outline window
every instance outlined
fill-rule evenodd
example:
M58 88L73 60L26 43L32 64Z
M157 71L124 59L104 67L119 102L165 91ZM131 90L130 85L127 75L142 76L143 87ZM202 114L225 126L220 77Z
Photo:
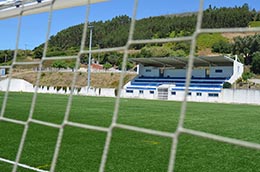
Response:
M223 70L221 69L217 69L216 68L215 73L223 73Z
M188 92L188 96L191 96L193 94L190 92Z
M139 93L142 94L144 93L143 90L139 90Z
M176 92L171 92L171 95L176 95Z
M148 72L151 72L151 69L147 69L144 71Z
M208 93L208 96L211 97L218 97L220 95L217 93Z
M202 96L202 93L198 92L195 94L198 96Z
M126 90L126 93L133 93L133 90Z
M154 91L150 91L150 94L154 94Z

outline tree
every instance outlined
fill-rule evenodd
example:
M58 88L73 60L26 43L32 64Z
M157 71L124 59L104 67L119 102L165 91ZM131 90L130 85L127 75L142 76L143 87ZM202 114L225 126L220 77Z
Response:
M0 63L7 63L7 62L12 60L14 55L14 51L12 50L0 50Z
M260 51L260 35L254 35L252 36L240 37L235 37L234 39L234 43L232 47L232 53L234 54L243 55L245 64L248 65L250 65L252 62L252 58L254 53L258 51Z
M252 72L256 74L260 74L260 52L256 52L255 54L254 52L252 63L252 67L251 68Z
M212 48L212 52L225 54L229 54L231 53L232 45L226 41L222 40L220 40L220 41L213 44Z
M33 56L34 58L38 58L41 59L43 55L43 50L44 44L42 44L39 46L34 48L33 51Z

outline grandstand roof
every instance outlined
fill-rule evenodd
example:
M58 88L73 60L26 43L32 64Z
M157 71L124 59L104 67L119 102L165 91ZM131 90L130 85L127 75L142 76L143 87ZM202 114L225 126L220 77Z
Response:
M139 64L143 64L145 66L167 67L183 68L187 66L188 64L189 58L185 57L166 57L162 58L139 58L129 59L133 62L135 62ZM194 60L194 67L199 67L218 66L233 66L233 63L235 60L229 57L225 56L202 56L200 57L195 57Z

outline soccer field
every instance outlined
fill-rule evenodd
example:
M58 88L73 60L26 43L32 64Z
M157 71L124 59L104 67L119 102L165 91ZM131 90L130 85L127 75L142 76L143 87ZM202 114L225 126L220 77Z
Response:
M181 134L177 150L177 157L175 167L175 172L199 172L206 171L215 172L224 171L228 172L232 171L237 172L255 172L260 171L260 152L253 149L245 148L185 134ZM172 140L168 138L150 135L116 128L113 131L112 141L110 146L106 168L106 172L158 172L167 171L169 160ZM260 107L251 105L216 104L202 103L193 103L189 102L184 127L192 129L251 142L260 143ZM56 172L91 172L98 171L102 155L106 137L106 133L69 126L65 126L64 134L56 168ZM120 103L118 123L162 131L174 132L177 125L181 107L181 102L151 100L129 99L121 99ZM50 169L52 159L56 143L59 129L30 123L29 128L21 158L19 163L46 170ZM75 96L74 95L70 113L69 121L86 124L105 127L109 127L111 122L114 109L115 98ZM69 96L61 95L38 94L36 104L32 118L57 124L61 124L63 120L66 109L67 103ZM23 129L23 125L0 121L0 158L4 158L10 160L15 161L16 154L18 149ZM27 93L9 93L8 100L4 116L8 118L26 121L28 117L31 105L33 94ZM0 161L0 171L7 172L12 170L12 165ZM18 172L26 172L30 170L19 167ZM1 101L3 101L4 93L0 93Z

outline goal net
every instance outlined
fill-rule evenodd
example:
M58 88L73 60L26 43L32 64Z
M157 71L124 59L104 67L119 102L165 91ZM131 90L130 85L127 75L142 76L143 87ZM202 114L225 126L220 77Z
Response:
M183 36L167 38L134 39L137 24L138 12L146 11L145 7L139 8L142 3L150 3L146 1L136 0L131 1L131 9L132 13L130 25L128 29L128 38L124 44L118 47L89 49L88 34L91 29L89 25L92 12L92 4L96 5L110 2L105 0L44 0L40 2L23 0L19 8L11 6L0 9L1 27L5 27L5 20L17 19L17 26L5 29L13 30L15 34L10 40L15 46L12 63L0 67L9 71L6 91L1 94L2 104L0 118L0 170L16 172L17 171L36 171L43 172L52 171L139 171L166 171L170 172L182 169L178 163L182 163L184 170L188 163L192 167L189 157L199 160L194 163L201 163L200 157L205 155L196 155L191 152L182 150L193 147L193 151L197 149L206 154L209 147L200 145L223 144L229 146L209 151L224 151L233 152L242 149L235 157L245 154L248 156L246 162L250 161L258 156L260 148L259 137L247 138L247 132L242 136L236 137L234 133L227 130L214 132L210 130L201 130L192 124L200 125L191 119L191 115L197 115L190 112L187 118L187 100L197 42L198 36L205 33L254 33L260 31L260 27L250 28L220 28L206 29L202 27L203 12L205 8L204 0L197 1L196 23L195 30L190 36ZM136 45L160 45L164 43L176 43L179 42L190 42L189 62L187 68L185 91L185 96L180 104L167 101L146 101L149 103L140 105L138 100L124 99L120 97L127 72L126 68L129 56L132 52L132 47ZM115 100L99 98L97 102L92 96L76 96L77 88L77 81L81 74L79 70L82 56L102 54L109 52L121 52L123 56L121 73L117 88L117 95ZM55 18L54 11L75 7L84 5L85 9L83 30L81 38L80 50L73 56L47 56L48 44ZM44 95L39 93L41 82L46 75L52 75L42 71L46 63L59 60L72 60L75 64L75 69L70 77L71 86L63 97L55 99L51 94ZM46 19L39 28L39 32L44 32L44 44L42 44L42 53L39 61L21 61L17 58L21 48L20 42L25 28L22 24L31 16L44 13ZM26 94L24 98L19 98L19 94L14 94L9 91L13 81L12 79L16 74L17 67L23 68L23 66L30 66L37 69L32 77L36 77L33 94ZM195 112L196 107L199 114L201 109L207 109L206 105L202 108L198 105L190 104ZM251 118L250 113L248 117L253 122L259 121L259 115ZM259 169L259 157L253 163L255 169ZM77 112L91 117L87 118L77 116ZM222 107L216 105L215 110L221 113ZM171 114L176 119L169 119L165 114ZM93 111L82 112L93 106ZM130 122L123 122L123 115ZM47 104L55 104L54 109ZM255 113L259 112L259 108L255 107ZM202 167L201 171L211 171ZM70 18L78 17L71 13ZM188 3L183 1L176 1L176 3ZM212 122L219 123L215 117ZM181 145L191 143L190 147ZM199 116L197 120L201 120L204 116ZM259 133L259 129L255 127L255 131ZM88 104L81 104L86 100ZM157 123L157 127L150 127ZM59 117L53 118L57 113ZM127 151L124 146L129 146ZM143 113L147 116L142 118ZM179 155L181 160L177 161ZM247 108L243 104L241 107ZM224 158L220 156L215 158ZM34 23L29 22L32 26Z

